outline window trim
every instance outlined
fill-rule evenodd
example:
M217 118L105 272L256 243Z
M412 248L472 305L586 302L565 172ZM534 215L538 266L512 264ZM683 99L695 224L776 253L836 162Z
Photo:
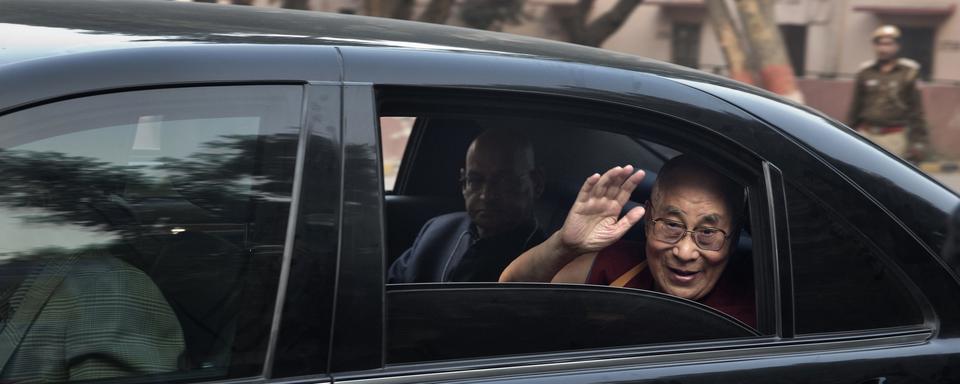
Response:
M502 98L519 98L526 105L547 105L555 107L552 103L534 102L529 100L545 100L575 106L575 111L580 115L586 116L600 113L588 107L599 105L608 111L612 109L622 113L610 115L625 119L622 115L641 115L649 119L649 128L643 131L620 128L601 128L597 129L651 141L685 153L703 153L704 144L689 144L694 143L713 143L713 147L707 151L729 161L711 161L713 165L739 183L746 186L750 192L749 209L753 217L766 216L773 220L776 216L769 211L767 197L768 184L763 177L763 162L752 151L744 150L740 144L698 123L648 108L616 102L585 98L562 94L511 90L481 90L443 87L376 86L378 114L390 115L418 116L418 124L424 119L419 117L418 110L384 110L382 96L386 90L394 102L399 94L424 104L433 101L423 95L447 95L438 100L455 100L459 103L469 103L470 95L496 96L496 102L518 110L523 108L503 101ZM594 358L599 354L614 356L625 353L650 354L655 347L657 352L663 352L663 343L653 346L638 346L608 349L595 349L573 352L552 352L509 358L518 361L549 361L557 359L570 359L573 355ZM679 347L677 352L692 348L714 349L720 346L762 346L779 338L772 323L762 330L766 335L737 343L699 342ZM778 270L772 265L757 267L757 260L761 258L772 259L775 251L771 246L776 243L769 239L757 240L761 237L774 236L766 231L758 231L755 226L752 235L754 239L753 260L754 266L771 275ZM420 362L411 364L407 368L389 366L383 369L404 370L419 367L430 367L436 364L469 365L482 361L503 361L503 357L487 357L475 359L459 359L444 363ZM758 293L762 290L777 291L771 280L762 281L754 278L754 288ZM757 311L774 309L776 304L771 296L768 303L757 306ZM404 156L411 156L417 152L408 147ZM401 164L401 177L408 172ZM334 371L333 376L339 377L345 373ZM675 129L678 123L689 129ZM410 140L418 133L415 128ZM449 93L456 93L458 97L450 97ZM458 116L469 115L460 111ZM410 103L404 103L404 107L409 107ZM757 299L761 301L761 295L757 294ZM407 167L413 165L405 161ZM672 126L662 122L671 122ZM417 142L423 138L418 136Z
M826 337L844 337L868 339L882 336L898 329L914 329L932 334L939 326L939 320L932 304L920 288L898 262L874 242L873 238L854 225L831 205L824 201L818 201L820 205L831 211L831 216L839 220L841 225L863 241L864 247L874 254L883 265L888 268L894 278L900 283L919 310L923 319L923 323L888 327L808 333L800 333L795 329L798 315L795 308L795 299L796 283L793 279L792 244L787 233L787 245L790 249L790 263L785 265L781 262L781 275L789 273L790 286L785 288L791 292L790 304L793 314L794 338L801 340L816 340ZM784 199L782 203L786 204L786 189L787 181L781 177L778 186L783 192ZM789 214L785 204L781 219L789 226ZM801 185L792 183L801 193L812 194Z
M512 376L561 373L586 375L592 370L602 370L614 368L653 369L668 367L680 362L684 364L700 364L757 359L767 359L774 355L780 358L816 356L821 353L858 353L866 349L910 347L925 344L933 335L927 330L904 330L873 335L869 338L786 340L772 337L733 341L702 342L678 345L671 349L665 349L661 346L635 347L569 352L549 353L526 356L512 357L466 359L444 362L418 363L400 366L389 365L380 370L344 372L333 373L334 381L360 384L415 383L447 380L486 379L498 377L502 379Z

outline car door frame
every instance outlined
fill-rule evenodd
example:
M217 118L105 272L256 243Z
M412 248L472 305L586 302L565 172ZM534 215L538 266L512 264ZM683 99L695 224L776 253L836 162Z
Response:
M326 199L320 204L339 215L343 201L342 138L342 70L336 48L327 46L257 45L186 45L147 48L109 49L48 57L4 66L0 72L0 83L6 91L0 94L0 116L57 101L127 91L217 86L289 85L302 87L301 122L294 173L294 181L280 276L274 303L273 319L261 374L240 381L270 379L294 376L310 376L312 382L328 382L330 321L334 318L332 307L324 312L325 320L312 325L317 334L328 336L305 353L285 355L291 346L305 341L295 339L304 323L291 321L291 315L307 304L291 300L290 290L312 287L316 293L312 298L332 305L334 296L334 272L326 281L310 274L323 269L309 263L300 275L290 272L306 260L317 257L310 248L294 249L298 239L308 238L312 233L303 231L304 223L316 219L304 210L304 197L317 191L303 179L332 167L336 174L329 184L337 190L334 199ZM338 231L332 251L327 256L331 264L336 264L340 241ZM324 154L314 144L322 141L330 145ZM328 224L337 232L341 220L338 216ZM190 70L182 70L183 57L191 58ZM324 163L310 162L311 157L331 160Z
M708 129L722 136L735 126L751 125L758 126L751 116L718 99L688 87L660 77L610 69L597 68L597 81L614 89L580 88L578 92L570 91L571 84L583 82L564 73L565 66L576 67L580 65L548 63L546 72L550 75L541 74L530 80L528 72L542 70L546 64L534 60L497 57L498 60L520 60L518 63L483 63L491 57L440 52L411 51L400 49L374 49L359 47L340 48L344 58L345 84L368 88L369 96L360 98L364 104L374 96L373 87L383 85L426 86L436 88L482 89L543 94L603 101L635 108L652 109ZM468 363L469 370L456 369L457 363L424 364L419 367L384 367L382 344L379 351L370 353L367 361L351 370L331 369L335 380L365 382L369 380L407 382L447 378L481 378L492 372L480 367L507 364L512 365L501 370L520 372L549 372L556 368L557 359L570 359L573 355L560 353L544 357L490 359L485 363ZM574 365L582 368L612 366L623 364L617 357L650 362L652 358L629 353L608 351L599 358L581 353ZM375 286L368 285L366 289L377 289L380 301L370 301L348 309L384 321L383 284L381 279ZM500 69L500 75L465 76L462 70L454 71L450 68L477 67L487 64ZM643 81L649 87L618 90L617 79L627 76L635 83ZM333 329L334 337L359 334L338 320ZM376 110L369 108L370 117L366 119L368 132L378 133ZM378 221L379 229L378 236L382 238L385 230L382 215L370 215L366 227L371 229L372 221ZM761 181L762 190L754 189L751 196L757 202L766 201L766 181ZM773 336L749 341L741 345L753 348L762 347ZM690 104L701 104L706 106L692 118L682 113L690 110ZM765 298L769 301L761 312L776 312L776 296ZM683 361L682 353L669 358L657 357L657 361ZM361 270L344 270L341 265L340 276L355 276ZM761 203L754 211L756 215L770 215ZM393 63L389 72L382 71L376 63ZM761 265L765 274L772 274L775 265ZM378 256L381 262L385 251L381 242ZM773 241L761 242L761 246L770 247ZM504 67L514 73L502 75ZM372 326L364 324L363 329L372 330ZM362 272L372 274L373 270L367 269ZM351 109L348 101L344 108ZM760 169L761 163L752 166ZM376 264L370 260L368 267Z
M603 381L612 370L621 372L622 378L676 379L682 382L698 382L717 374L757 381L770 374L801 382L817 376L791 367L802 366L820 366L834 373L839 361L852 359L866 374L846 372L843 377L870 379L869 361L906 361L915 366L936 367L934 352L951 348L957 341L932 339L932 328L924 327L861 335L832 336L794 339L793 326L789 240L782 183L783 173L776 164L787 162L791 153L807 153L805 149L783 132L736 105L683 82L654 75L572 63L561 63L533 58L385 48L346 47L342 49L346 81L372 87L380 85L515 91L597 100L638 108L652 109L690 122L737 143L763 161L764 190L756 197L767 204L763 217L751 218L767 225L766 245L774 256L767 266L759 266L768 281L757 283L775 287L764 292L777 326L775 337L748 344L713 346L714 351L691 351L654 357L632 354L625 350L589 353L580 356L557 354L515 358L461 361L400 367L384 367L382 361L368 361L365 369L350 371L332 370L335 380L354 382L413 382L433 380L471 381L490 378L536 382L533 372L552 378L564 377L580 382ZM383 302L367 304L365 312L384 320ZM696 367L677 368L677 362L697 362ZM818 351L834 357L825 359L809 354ZM376 119L374 115L368 129L376 133ZM390 71L382 71L382 63L391 63ZM691 105L699 106L696 113L687 113ZM377 216L381 223L379 235L383 236L382 216ZM825 167L833 176L837 169ZM770 353L781 357L769 360ZM344 331L334 327L334 335Z

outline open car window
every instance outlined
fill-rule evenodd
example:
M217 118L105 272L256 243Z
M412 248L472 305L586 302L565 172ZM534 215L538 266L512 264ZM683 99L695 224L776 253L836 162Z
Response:
M699 129L655 114L623 108L526 95L513 97L509 94L447 95L440 91L382 89L378 91L381 132L388 116L417 117L399 175L402 187L385 196L386 266L386 347L388 364L577 351L602 348L640 347L756 337L761 335L753 311L744 317L749 325L735 316L697 302L643 289L582 285L496 283L502 269L527 248L538 244L562 225L586 177L627 163L648 173L624 206L621 214L650 200L653 184L663 163L685 151L722 165L722 146L705 146L703 139L685 137L677 131ZM516 238L524 247L496 253L496 260L468 261L475 249L499 246L484 243L465 207L465 191L470 187L464 159L473 139L488 129L512 131L529 141L543 179L543 191L535 200L532 216L535 223ZM739 231L731 234L728 276L744 294L737 299L754 308L754 250L749 219L745 219ZM743 190L761 187L756 184L755 168L717 168ZM621 240L642 245L646 238L643 223L635 225ZM423 269L413 274L398 274L397 270L409 270L409 263ZM773 328L764 324L765 333Z

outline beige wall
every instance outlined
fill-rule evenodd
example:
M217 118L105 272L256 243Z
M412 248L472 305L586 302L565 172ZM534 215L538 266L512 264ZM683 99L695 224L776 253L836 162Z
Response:
M960 5L957 5L957 9L951 17L940 28L937 33L937 40L934 46L935 51L934 56L934 62L935 76L939 78L948 79L960 80Z
M664 11L658 6L640 5L622 27L604 43L603 48L644 56L655 59L667 61L671 60L671 33L672 23L666 16ZM614 4L616 0L605 0L596 2L594 17L606 11Z
M960 82L960 0L776 0L776 16L780 24L807 25L807 45L805 53L805 67L808 77L834 74L840 77L851 77L862 63L873 57L870 35L875 28L885 23L908 25L924 24L937 27L933 56L933 79ZM700 69L711 71L723 67L724 60L709 23L701 0L648 0L636 8L623 27L603 44L604 48L666 61L672 60L671 43L672 28L675 21L702 22L700 45ZM526 0L525 11L528 17L524 24L504 26L504 32L561 40L565 37L547 11L551 4L572 3L576 0ZM855 7L878 6L944 7L952 5L956 8L951 16L945 18L908 16L882 17L871 12L854 10ZM312 9L334 12L346 7L362 11L363 0L311 0ZM596 0L591 17L596 17L611 8L618 0ZM257 6L278 6L283 0L254 0ZM429 0L418 0L421 6ZM459 24L455 19L450 24Z
M776 16L780 24L807 25L807 45L805 53L805 67L810 77L834 74L840 77L851 77L862 63L873 58L870 35L875 28L885 23L938 26L933 55L933 79L960 82L960 0L919 0L907 2L902 0L777 0ZM604 48L667 61L671 59L671 35L673 23L678 20L703 22L700 45L700 68L709 71L723 64L724 60L706 16L701 0L649 0L637 8L623 27L603 44ZM562 39L563 35L550 22L545 11L547 4L570 0L528 0L527 10L531 18L525 25L507 27L503 31L546 38ZM859 6L905 6L924 6L940 7L953 5L957 8L949 18L905 16L889 18L881 17L871 12L854 10ZM617 0L597 0L591 18L600 15L615 4Z

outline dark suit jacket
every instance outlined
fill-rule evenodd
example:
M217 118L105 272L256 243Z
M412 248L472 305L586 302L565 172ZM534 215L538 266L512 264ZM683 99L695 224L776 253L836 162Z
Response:
M545 239L542 231L534 221L507 233L480 239L466 212L455 212L433 218L424 225L410 249L406 250L389 268L387 276L388 283L411 283L465 281L497 281L499 274L512 260L531 247L540 243Z
M11 314L0 331L0 382L58 382L142 375L176 371L179 359L184 350L183 336L177 318L159 290L143 272L113 257L99 255L94 257L72 257L49 260L24 279L10 299Z

